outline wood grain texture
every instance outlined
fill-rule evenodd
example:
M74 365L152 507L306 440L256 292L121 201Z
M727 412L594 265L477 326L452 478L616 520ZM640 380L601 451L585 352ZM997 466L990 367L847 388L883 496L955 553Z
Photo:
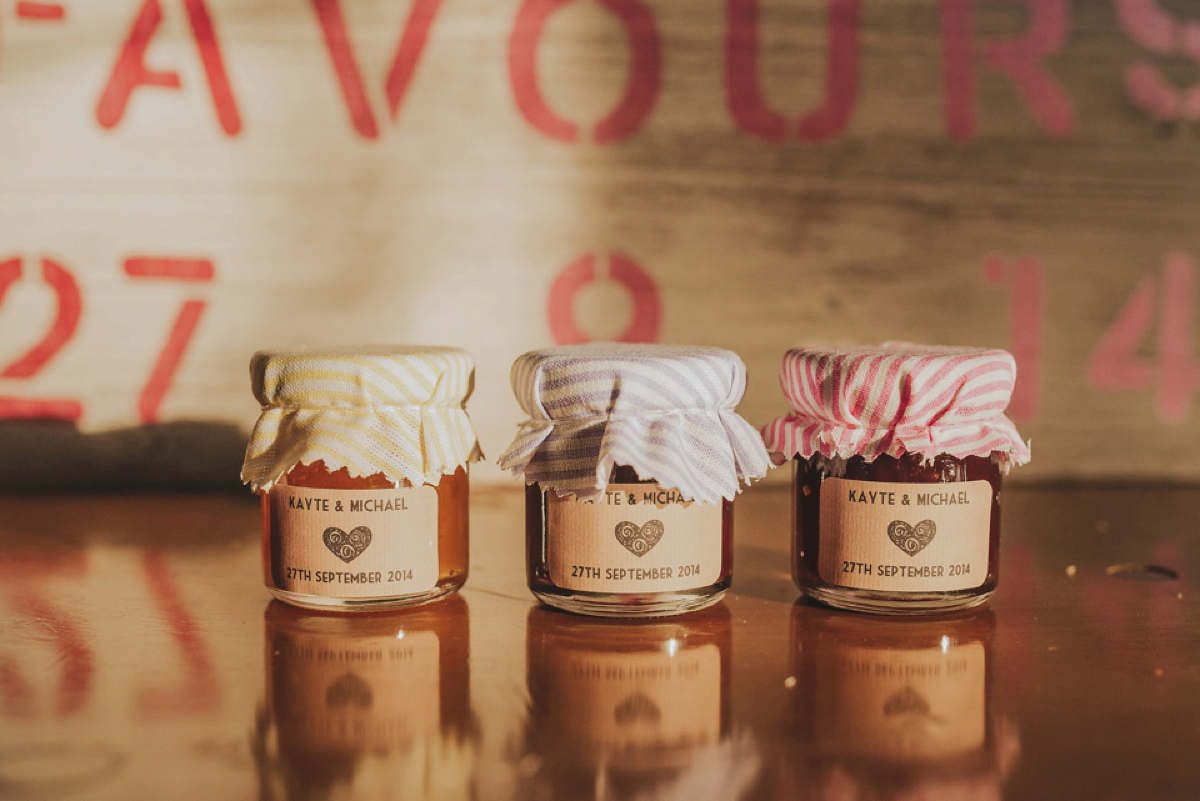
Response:
M246 383L246 362L257 348L359 342L436 342L467 347L480 363L472 411L488 454L503 450L519 416L507 386L508 365L523 350L551 343L555 312L590 336L619 336L638 301L604 277L554 312L546 307L553 280L571 263L595 253L602 277L613 254L628 257L653 281L659 340L729 346L744 357L752 375L743 414L757 424L784 410L775 379L780 354L792 344L902 340L1023 348L1023 434L1034 441L1034 460L1020 478L1200 478L1195 319L1200 298L1200 236L1194 224L1200 180L1196 121L1164 121L1128 88L1131 67L1151 68L1182 93L1197 79L1196 57L1150 44L1141 31L1153 4L1128 11L1129 3L830 1L564 3L551 9L534 41L537 2L343 3L300 0L96 0L66 4L62 21L24 19L0 6L0 260L21 257L24 273L0 302L0 373L52 327L57 299L37 273L42 257L61 263L77 283L83 306L75 332L35 376L0 378L0 398L76 400L85 434L144 423L147 385L184 303L204 303L156 411L157 422L196 421L248 429L256 411ZM1097 347L1137 289L1148 286L1149 317L1128 350L1147 364L1126 389L1105 388L1089 378ZM143 54L148 69L177 72L180 88L134 86L121 113L101 109L135 18L149 7L162 13ZM210 259L215 275L205 283L128 275L128 258ZM205 484L226 480L229 460L201 457L181 473ZM1034 54L1018 82L997 65L1014 40ZM1041 290L1010 297L1021 260L1037 264ZM401 40L416 57L401 95L392 81ZM214 101L213 57L222 64L232 106ZM754 7L758 16L756 57L739 22ZM0 480L21 473L19 455L0 454ZM826 98L843 116L802 122ZM1184 31L1187 9L1168 5L1165 20ZM196 38L196 8L210 17L212 36ZM108 464L121 464L130 452L114 438ZM761 97L759 122L746 116L754 86ZM1181 272L1165 270L1170 253L1190 258ZM335 11L345 23L341 40L328 26ZM634 112L604 126L627 100ZM493 467L476 477L502 482ZM78 451L53 452L66 465Z
M1196 488L1019 488L1005 494L1001 584L989 613L913 621L835 612L797 602L788 569L788 492L759 487L736 500L734 588L712 612L624 625L537 610L525 586L522 493L510 487L480 491L473 499L471 576L461 595L392 614L336 615L276 614L261 580L260 510L251 498L214 494L0 497L0 649L4 665L0 736L6 781L26 794L79 798L280 799L323 794L330 776L360 796L457 799L610 798L616 781L625 797L721 797L740 801L839 797L838 788L882 797L1063 799L1130 798L1163 801L1194 797L1200 788L1197 678L1200 556L1194 532ZM932 757L918 736L897 740L857 699L909 697L919 692L938 720L933 741L951 745ZM603 749L573 721L612 725L613 692L594 676L631 677L611 686L653 701L661 715L628 736L628 749ZM373 705L350 721L328 689L355 674L372 689ZM386 647L425 643L431 628L446 649L441 660L390 663ZM1109 573L1109 566L1132 563L1170 568L1178 579ZM645 746L686 729L700 735L671 748ZM553 688L565 688L556 705L537 703ZM671 674L671 660L701 669ZM431 696L442 710L429 726ZM288 793L289 777L305 790Z

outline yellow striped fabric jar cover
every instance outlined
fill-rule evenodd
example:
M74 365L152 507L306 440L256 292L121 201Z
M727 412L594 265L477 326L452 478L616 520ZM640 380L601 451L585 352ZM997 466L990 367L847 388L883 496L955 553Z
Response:
M380 346L344 349L259 351L251 360L252 388L263 409L248 444L241 478L256 491L267 491L297 463L311 464L321 459L330 471L345 467L351 475L368 476L381 472L393 481L437 485L441 477L483 457L465 405L474 387L474 361L466 351L457 348L429 346Z

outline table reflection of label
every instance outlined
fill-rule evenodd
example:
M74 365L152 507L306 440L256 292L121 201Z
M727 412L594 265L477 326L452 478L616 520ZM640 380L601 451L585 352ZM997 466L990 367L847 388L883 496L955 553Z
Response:
M402 638L392 634L366 637L353 637L289 632L276 638L272 674L276 684L272 699L282 738L291 739L311 748L359 750L401 745L438 730L440 717L439 639L433 631L407 632Z
M721 661L718 646L710 644L681 650L632 653L564 652L550 678L548 690L550 716L555 731L560 732L569 748L613 752L684 748L716 743L720 734Z
M941 649L898 650L851 647L822 650L814 662L815 723L823 741L838 752L899 759L941 759L984 747L986 735L986 667L984 646L977 642Z

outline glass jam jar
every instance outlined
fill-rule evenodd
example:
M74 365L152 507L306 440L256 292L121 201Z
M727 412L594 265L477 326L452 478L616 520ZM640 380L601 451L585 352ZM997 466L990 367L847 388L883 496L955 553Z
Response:
M728 609L720 605L665 621L588 621L545 607L532 608L527 619L527 684L531 705L524 749L536 757L537 770L518 795L533 798L575 797L580 787L595 787L600 780L619 790L613 797L672 797L666 790L680 781L690 768L731 738L731 621Z
M999 463L990 456L956 458L941 454L928 461L914 454L899 457L881 456L870 462L856 456L848 460L796 459L793 486L794 545L792 551L792 579L813 599L838 607L887 613L966 608L984 603L996 590L998 572L1001 472ZM932 543L925 541L927 525L933 521L934 531L962 540L954 550L939 555L929 554L924 562L905 561L885 547L872 551L879 559L862 556L847 560L854 543L822 550L822 507L839 507L835 513L841 522L850 497L860 498L864 491L869 504L873 493L892 493L884 517L896 516L931 504L918 500L939 497L956 501L955 506L976 507L969 518L959 514L948 524L945 517L927 509L912 529L881 520L899 554L916 556ZM826 520L826 541L830 540L831 522ZM922 590L920 581L938 588Z
M702 608L718 601L731 584L733 547L732 500L742 482L764 475L770 464L760 439L734 409L745 388L745 367L734 353L714 348L602 344L546 349L525 354L513 365L512 382L517 399L530 416L499 464L526 479L526 573L532 593L548 605L583 614L618 617L668 615Z
M691 541L689 550L672 550L673 557L625 568L612 566L625 555L611 546L609 555L594 553L590 565L571 563L556 552L552 555L552 543L561 551L563 536L571 536L572 515L603 534L609 527L592 519L601 515L606 507L623 520L632 516L641 536L650 529L668 506L642 503L645 514L635 517L637 504L629 504L629 497L646 499L646 494L673 496L655 482L641 479L635 470L627 466L613 466L605 498L590 504L571 498L563 499L537 485L526 486L526 560L528 584L533 594L550 605L601 616L669 614L704 607L719 600L731 584L733 556L733 502L722 498L717 509L703 507L688 515L686 506L676 500L676 517L682 520ZM590 580L602 588L605 579L623 569L663 574L645 580L650 592L596 592L576 588ZM655 548L651 535L617 544L626 549ZM622 495L621 509L613 508L610 493ZM608 583L617 584L621 579L612 578Z
M449 348L376 348L341 351L260 352L252 362L252 384L264 409L248 446L243 476L262 496L264 581L277 598L299 606L328 609L383 609L427 602L458 590L468 575L469 495L468 464L481 457L464 404L472 389L473 364L465 352Z
M432 788L448 791L447 797L468 797L479 733L470 698L470 625L468 605L459 595L435 605L408 610L349 616L299 609L273 600L265 613L266 696L254 739L264 798L386 797L404 789L424 788L423 797L433 797Z
M790 639L791 673L797 679L787 713L788 727L798 750L783 761L783 790L805 790L805 797L915 798L999 798L1020 748L1016 726L995 713L993 692L995 619L988 610L918 620L883 622L797 603L792 610Z
M286 522L277 520L272 508L286 503L290 495L284 495L283 487L337 491L327 496L333 499L343 498L343 508L352 508L359 491L409 489L414 486L405 480L395 484L382 473L364 477L351 476L345 467L331 473L321 459L312 464L298 464L281 477L272 490L262 495L263 518L264 582L276 597L299 606L323 608L328 607L352 608L362 606L377 608L408 605L437 598L455 591L465 583L469 569L469 479L467 466L445 476L435 485L423 485L434 490L436 501L436 520L433 541L436 548L437 573L433 588L422 594L404 595L390 600L349 598L329 599L325 596L294 592L287 588L296 586L288 572L295 573L284 553L289 534L284 529ZM385 577L380 570L379 580L380 585Z
M969 608L986 602L997 588L1002 476L1011 465L1029 461L1028 448L1004 413L1015 381L1015 362L1005 351L888 346L846 351L792 350L785 357L781 383L794 411L763 428L768 449L794 461L792 566L795 583L810 597L829 606L887 614L905 614Z

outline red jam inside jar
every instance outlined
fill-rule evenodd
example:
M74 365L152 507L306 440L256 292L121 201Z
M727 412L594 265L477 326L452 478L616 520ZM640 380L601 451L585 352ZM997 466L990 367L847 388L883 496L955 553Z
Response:
M958 458L943 454L928 458L914 453L895 457L883 455L869 462L857 455L848 459L796 458L793 488L793 579L808 597L833 607L887 614L907 614L969 608L986 602L997 586L1000 518L1001 463L994 457L969 456Z
M611 617L669 615L700 609L719 601L731 583L733 555L733 502L724 498L716 508L713 504L681 501L676 492L662 490L654 481L641 479L632 467L615 465L605 494L592 503L561 497L535 483L526 487L526 545L528 585L536 597L551 606L578 613ZM676 542L683 541L683 549L667 552L667 542L645 540L645 533L660 518L666 520ZM624 502L617 526L635 526L638 530L622 541L604 511L615 495L621 495ZM665 504L646 504L647 493L652 493ZM648 543L650 549L632 558L624 551L636 552ZM628 505L629 494L640 503Z

